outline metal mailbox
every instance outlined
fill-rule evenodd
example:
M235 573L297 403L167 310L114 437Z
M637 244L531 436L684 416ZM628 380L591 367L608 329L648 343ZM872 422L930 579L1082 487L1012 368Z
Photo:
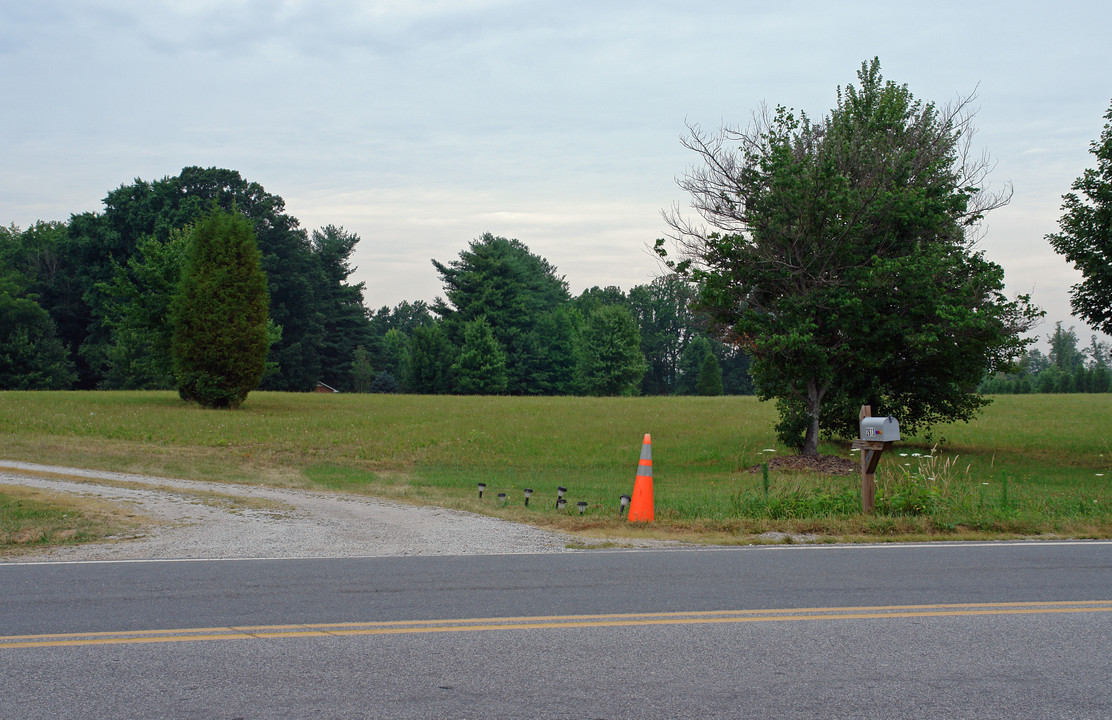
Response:
M879 417L867 417L862 419L860 423L860 438L863 440L879 442L888 442L900 440L899 423L894 417L889 416L885 418Z

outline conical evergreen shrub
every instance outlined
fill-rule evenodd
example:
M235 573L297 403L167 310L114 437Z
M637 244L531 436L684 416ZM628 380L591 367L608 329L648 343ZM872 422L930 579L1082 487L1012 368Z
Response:
M173 306L173 327L172 348L175 377L181 398L212 408L238 408L250 392L257 388L264 372L269 343L267 332L269 294L253 227L248 219L239 213L216 210L194 226L179 288Z

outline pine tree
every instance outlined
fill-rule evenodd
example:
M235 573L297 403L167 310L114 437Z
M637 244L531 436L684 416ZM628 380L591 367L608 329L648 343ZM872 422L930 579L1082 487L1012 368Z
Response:
M605 305L591 312L580 335L578 373L580 388L587 395L605 396L632 395L639 389L641 380L648 368L640 347L640 334L635 320L626 308L618 305Z
M491 395L505 392L507 385L506 358L504 353L494 337L489 324L482 317L466 324L464 328L464 340L459 357L452 366L456 391L462 394Z
M173 305L174 324L172 342L174 372L181 398L212 408L237 408L258 385L264 373L269 345L267 330L269 296L255 235L249 220L239 213L215 210L194 226L180 284Z

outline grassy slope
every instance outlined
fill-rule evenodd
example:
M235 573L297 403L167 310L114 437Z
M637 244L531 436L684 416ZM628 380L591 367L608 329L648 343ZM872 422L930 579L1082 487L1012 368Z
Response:
M956 533L1066 533L1093 536L1112 536L1112 473L1104 474L1112 457L1112 404L1108 395L1002 396L975 421L942 428L941 460L928 467L911 453L929 454L929 444L909 438L883 459L878 478L886 510L869 519L853 512L858 478L817 478L773 474L766 498L759 474L741 472L767 458L766 447L787 452L773 443L774 408L753 398L505 398L333 395L253 393L240 411L207 411L181 403L173 393L0 393L0 435L3 458L209 479L330 487L491 512L543 524L611 531L625 527L615 520L617 495L631 490L643 433L652 433L658 524L679 532L713 532L717 537L774 530L815 531L841 536ZM557 514L550 509L557 484L569 487L568 499L591 503L585 518ZM501 490L510 493L510 507L498 509L488 500ZM529 509L521 508L521 488L537 491ZM845 443L824 445L823 452L848 456ZM488 501L478 503L474 484L486 481Z

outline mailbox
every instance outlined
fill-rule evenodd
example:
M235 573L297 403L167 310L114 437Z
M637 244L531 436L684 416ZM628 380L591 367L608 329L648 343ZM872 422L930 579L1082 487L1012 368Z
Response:
M900 440L899 423L894 417L889 416L885 418L877 417L867 417L862 419L860 425L860 438L863 440L879 442L888 442Z

